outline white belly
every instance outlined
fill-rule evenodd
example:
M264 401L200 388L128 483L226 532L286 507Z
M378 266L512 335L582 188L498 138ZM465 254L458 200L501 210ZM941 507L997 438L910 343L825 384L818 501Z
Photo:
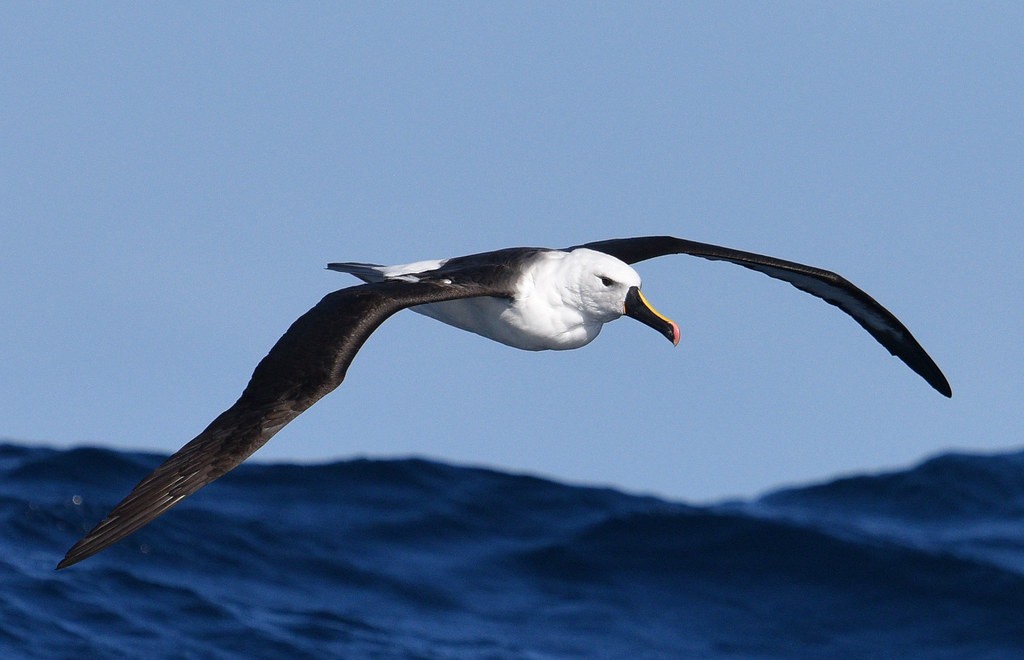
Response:
M524 350L568 350L584 346L598 336L601 328L601 323L587 323L577 310L559 306L554 314L552 307L533 304L528 300L524 302L492 297L481 297L415 306L412 310L458 328L472 332L512 347Z

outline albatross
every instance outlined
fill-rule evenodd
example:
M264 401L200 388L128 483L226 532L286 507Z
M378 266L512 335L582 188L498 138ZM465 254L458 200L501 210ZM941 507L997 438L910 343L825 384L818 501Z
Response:
M626 315L646 324L675 344L681 339L678 325L654 309L641 292L641 278L630 264L674 253L733 263L788 283L839 308L942 395L951 397L951 389L940 369L900 321L866 293L834 272L759 254L667 236L609 239L563 249L511 248L460 257L393 266L351 262L331 263L326 268L356 276L364 283L331 292L296 320L256 367L240 398L199 434L143 479L109 514L71 548L56 567L62 570L125 538L189 496L242 463L294 418L341 384L352 361L364 342L388 317L406 308L456 327L522 350L567 350L582 347L596 338L605 324Z

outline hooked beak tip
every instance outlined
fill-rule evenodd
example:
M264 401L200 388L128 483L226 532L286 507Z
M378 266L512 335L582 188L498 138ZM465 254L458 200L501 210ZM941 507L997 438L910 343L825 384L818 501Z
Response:
M672 342L676 347L680 340L680 331L678 325L673 321L662 315L653 308L640 291L638 287L632 287L627 294L624 306L624 313L656 330Z

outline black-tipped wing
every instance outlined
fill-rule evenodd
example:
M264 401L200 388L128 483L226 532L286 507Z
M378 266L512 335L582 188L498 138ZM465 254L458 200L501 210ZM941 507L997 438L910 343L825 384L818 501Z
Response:
M902 323L890 312L866 293L836 273L809 266L772 257L668 236L658 236L606 240L578 246L609 254L629 264L669 254L686 254L712 260L721 260L731 262L787 282L799 289L820 298L846 312L892 354L900 359L938 391L949 398L952 394L950 386L939 368Z
M185 498L239 465L289 422L341 383L353 358L369 336L391 315L413 305L480 296L507 296L507 292L466 280L446 280L413 282L393 281L357 286L333 292L294 322L259 364L238 401L214 420L207 428L146 477L100 523L70 549L57 568L64 568L85 559L137 530Z

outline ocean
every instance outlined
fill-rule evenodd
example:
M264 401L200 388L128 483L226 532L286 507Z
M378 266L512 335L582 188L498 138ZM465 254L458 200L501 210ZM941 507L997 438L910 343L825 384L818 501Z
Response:
M993 455L944 454L907 470L776 491L752 500L700 506L425 460L356 460L317 465L245 464L130 538L66 571L53 570L64 552L162 459L156 455L87 448L59 450L10 443L0 445L0 657L79 658L894 658L1024 658L1024 452Z

